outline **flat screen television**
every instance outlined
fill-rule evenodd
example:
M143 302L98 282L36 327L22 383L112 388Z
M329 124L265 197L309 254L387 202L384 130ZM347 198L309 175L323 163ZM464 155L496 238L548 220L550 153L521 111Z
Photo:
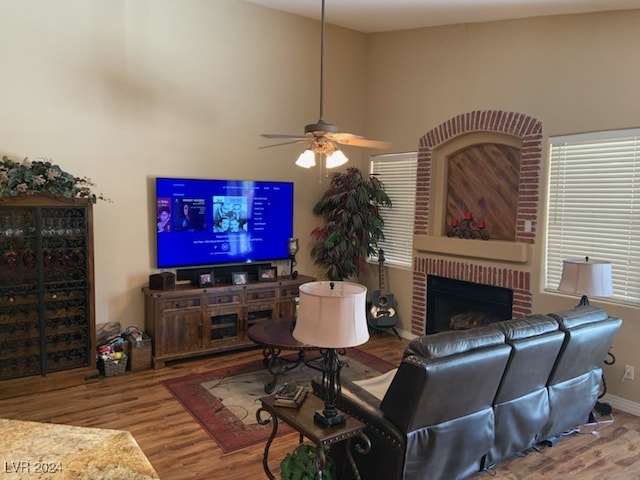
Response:
M293 182L170 178L156 178L157 268L190 267L288 259L287 243L293 234Z

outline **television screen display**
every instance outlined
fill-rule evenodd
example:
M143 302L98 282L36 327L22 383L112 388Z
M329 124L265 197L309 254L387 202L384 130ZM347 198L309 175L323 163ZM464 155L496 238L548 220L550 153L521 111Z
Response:
M293 234L293 182L156 178L157 268L196 266L284 259L288 257L287 243Z

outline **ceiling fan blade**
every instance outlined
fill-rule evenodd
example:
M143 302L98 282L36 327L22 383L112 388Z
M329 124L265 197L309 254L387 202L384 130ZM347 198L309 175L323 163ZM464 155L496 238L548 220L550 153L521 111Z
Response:
M374 140L367 139L363 137L350 134L341 134L337 135L332 135L331 138L337 143L344 145L354 146L367 148L382 149L386 149L390 147L392 143L384 141Z
M301 140L306 138L308 138L303 135L283 134L261 134L262 137L272 139L299 139Z
M266 145L258 147L260 149L275 147L292 144L304 143L305 142L309 140L305 137L301 137L303 138L299 140L294 140L287 142L279 143L270 145ZM283 137L286 138L290 138L288 137Z

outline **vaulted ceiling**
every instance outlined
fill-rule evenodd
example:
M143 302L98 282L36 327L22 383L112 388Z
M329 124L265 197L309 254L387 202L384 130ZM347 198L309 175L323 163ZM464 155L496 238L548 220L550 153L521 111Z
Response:
M632 9L640 8L639 0L325 0L326 22L366 33L410 29L432 26L482 22L530 17ZM310 18L319 19L321 10L321 0L246 0L248 2Z

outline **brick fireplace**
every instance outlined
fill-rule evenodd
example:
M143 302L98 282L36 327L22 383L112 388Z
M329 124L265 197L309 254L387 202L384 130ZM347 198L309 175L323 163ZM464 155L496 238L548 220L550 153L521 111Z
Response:
M538 216L539 178L542 156L542 124L534 118L518 113L493 110L470 112L456 116L426 133L420 140L418 159L414 241L412 314L411 333L422 336L426 331L427 301L427 275L434 275L453 279L506 288L513 291L512 317L531 313L532 304L530 246L535 243ZM517 205L512 220L512 240L464 240L446 237L447 220L442 213L447 203L446 176L449 152L465 149L465 141L469 146L484 143L517 145L520 154L519 169L514 187ZM480 200L472 200L479 205L465 205L464 208L481 210ZM478 164L477 176L484 175L483 165ZM500 205L500 199L495 199L494 205Z

